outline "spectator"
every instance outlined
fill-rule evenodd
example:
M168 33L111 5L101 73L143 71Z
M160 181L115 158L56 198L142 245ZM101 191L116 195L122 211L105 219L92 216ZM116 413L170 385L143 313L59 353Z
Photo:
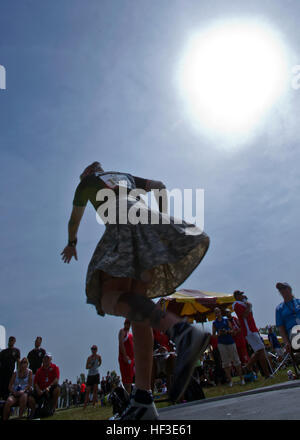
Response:
M91 389L93 394L93 406L95 407L97 400L98 384L100 383L100 379L99 368L102 362L101 356L97 354L98 347L94 344L91 348L92 354L88 357L86 365L86 369L88 369L86 396L85 395L84 410L89 402L89 400Z
M133 342L133 338L132 333L129 332L131 323L127 318L124 322L124 326L119 332L119 355L118 359L122 380L123 385L126 391L130 394L134 376L134 359Z
M261 339L253 317L252 308L252 304L248 302L242 291L236 290L233 295L236 301L233 306L236 314L238 318L241 325L242 334L246 339L253 351L253 353L247 365L247 369L251 369L253 364L258 360L262 370L263 374L266 379L270 377L270 371L266 355L264 343Z
M282 349L277 337L271 326L269 326L268 331L268 338L271 348L275 351L278 356L279 360L282 360L283 358L283 349Z
M108 370L106 377L106 390L108 394L112 391L112 379L109 371Z
M232 336L235 342L238 353L242 366L247 365L250 359L249 356L247 349L247 342L245 338L242 333L240 324L239 320L235 317L233 317L230 310L228 309L225 310L226 316L231 324L232 328Z
M218 349L218 337L215 335L211 335L210 342L210 344L212 348L212 355L214 363L213 375L213 379L216 385L220 383L222 384L226 383L226 377L224 369L222 367L222 362L220 353Z
M19 417L22 417L25 409L27 407L28 395L32 388L32 371L28 367L28 362L27 358L23 358L19 364L17 371L13 373L9 385L9 390L10 394L5 404L3 412L3 420L8 420L10 413L11 407L20 405ZM31 405L31 409L34 410L34 406Z
M10 336L8 340L8 348L1 351L0 354L0 398L2 397L3 400L6 400L9 394L9 386L10 380L14 372L15 368L15 363L18 366L20 358L20 350L14 346L16 342L16 338L14 336Z
M68 381L67 386L68 403L68 407L70 407L72 404L72 382L70 381Z
M78 401L80 390L80 385L79 385L76 383L75 383L71 385L71 401L74 406L76 406L78 405Z
M86 384L84 383L82 383L80 387L80 403L83 404L85 399L86 388Z
M227 318L223 317L220 309L217 306L214 311L215 311L216 319L213 323L212 330L213 328L213 335L218 334L218 347L221 357L222 361L222 365L225 371L226 376L230 387L232 386L232 382L231 373L232 363L236 368L237 372L240 377L242 386L245 384L244 379L242 374L241 363L237 351L235 343L232 337L232 328L231 324Z
M52 363L52 356L50 353L46 353L43 358L42 365L37 371L34 380L34 391L31 398L34 400L35 404L39 405L46 403L50 411L49 415L53 415L57 406L60 390L58 384L60 375L58 366Z
M68 383L67 379L66 379L61 386L60 391L60 408L66 408L68 405Z
M107 394L106 387L106 381L103 375L101 382L101 390L104 396L105 395Z
M290 340L293 327L300 324L300 300L294 297L291 286L287 282L282 283L280 282L275 285L283 299L283 302L279 304L276 308L276 325L278 328L281 335L287 351L291 354L291 342Z
M33 378L39 368L41 367L43 358L46 352L45 349L41 348L42 338L41 336L37 336L35 342L35 348L29 352L27 357L29 362L29 368L32 370Z

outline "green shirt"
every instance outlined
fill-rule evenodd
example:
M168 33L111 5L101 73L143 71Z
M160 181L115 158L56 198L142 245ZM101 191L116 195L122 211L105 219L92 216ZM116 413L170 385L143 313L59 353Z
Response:
M117 194L120 186L124 186L123 182L126 182L127 190L129 191L136 188L146 190L147 180L142 178L136 177L126 173L110 172L103 173L97 173L84 177L76 189L73 201L73 206L86 206L88 201L90 201L94 207L96 211L101 204L105 202L104 200L100 201L96 200L98 191L104 189L111 189Z

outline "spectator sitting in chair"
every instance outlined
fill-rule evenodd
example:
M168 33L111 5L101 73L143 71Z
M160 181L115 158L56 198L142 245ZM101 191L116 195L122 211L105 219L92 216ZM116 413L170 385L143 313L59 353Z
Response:
M285 282L278 282L276 286L284 301L276 307L276 324L282 337L287 352L291 353L291 341L290 343L291 332L294 326L300 325L300 300L294 297L291 286Z
M28 394L31 390L32 386L32 371L28 367L28 362L27 358L23 358L20 363L16 372L14 372L11 378L9 385L9 390L10 394L5 404L3 412L3 420L8 420L12 406L20 406L19 417L21 418L27 405L28 398ZM31 405L31 410L35 407Z
M56 365L52 363L52 356L50 353L46 353L43 359L42 366L38 369L34 379L34 390L33 394L29 398L29 400L33 399L35 403L39 405L43 402L47 402L49 406L50 415L53 415L57 406L60 390L58 385L59 379L59 369Z
M271 326L269 326L268 331L268 339L271 347L273 351L275 351L278 356L279 361L281 361L283 358L283 349L282 349L277 337Z

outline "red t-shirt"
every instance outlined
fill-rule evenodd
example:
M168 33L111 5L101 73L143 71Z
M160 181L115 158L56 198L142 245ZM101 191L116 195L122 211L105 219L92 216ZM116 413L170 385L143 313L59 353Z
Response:
M245 319L243 316L246 308L246 304L245 304L240 301L236 301L234 304L234 310L239 320L241 327L241 329L243 336L247 336L249 328L250 332L258 332L258 330L255 323L252 312L251 311Z
M34 384L37 384L42 391L48 387L53 382L55 378L59 379L59 369L55 364L51 363L48 369L43 366L41 366L37 371L34 380Z

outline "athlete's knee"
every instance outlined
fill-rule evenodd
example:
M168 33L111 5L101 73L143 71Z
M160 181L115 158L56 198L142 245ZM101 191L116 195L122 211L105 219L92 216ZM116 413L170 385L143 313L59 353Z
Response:
M129 292L120 294L118 301L119 304L126 304L128 308L128 319L134 322L140 322L148 321L152 327L158 327L160 320L164 318L166 314L153 301L146 297L142 295Z

